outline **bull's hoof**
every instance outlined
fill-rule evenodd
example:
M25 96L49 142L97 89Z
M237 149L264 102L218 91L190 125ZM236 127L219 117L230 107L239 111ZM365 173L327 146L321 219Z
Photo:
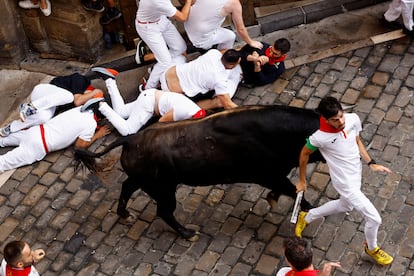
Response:
M181 237L185 239L193 242L198 240L199 238L198 233L199 235L199 232L195 230L182 227L178 231Z
M131 213L129 213L129 214L126 218L120 217L119 221L121 224L128 225L133 225L131 224L135 223L136 219L137 219L136 215L135 215Z

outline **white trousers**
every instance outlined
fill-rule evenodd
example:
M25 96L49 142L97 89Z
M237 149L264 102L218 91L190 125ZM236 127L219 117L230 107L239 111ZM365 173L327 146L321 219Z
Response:
M181 55L186 51L186 43L172 22L163 15L158 22L154 23L142 24L135 20L135 25L137 32L151 50L153 53L157 62L154 66L148 79L146 85L146 89L151 88L157 88L160 79L160 75L166 70L168 69L174 57Z
M41 137L40 127L33 127L26 130L23 130L15 133L11 133L8 137L0 138L0 146L3 147L14 146L18 146L5 154L0 156L0 173L8 170L31 164L44 158L46 155L45 149L44 149Z
M354 208L365 218L365 225L364 232L367 244L370 250L374 249L377 245L377 235L379 227L382 221L380 216L374 205L371 202L361 191L359 187L351 189L341 188L337 189L334 184L334 188L340 193L340 198L326 203L319 207L310 209L304 220L309 223L319 218L334 214L352 211ZM345 191L345 195L341 193Z
M107 103L103 103L99 108L99 110L117 130L122 136L136 133L141 127L147 123L154 113L155 101L155 89L147 90L140 94L135 101L129 103L125 103L120 93L115 80L111 79L107 79L105 82L110 96L113 108L110 107Z
M212 37L207 41L202 42L198 43L195 43L194 46L207 50L212 48L213 46L217 44L217 48L218 50L229 49L233 48L236 39L236 35L233 31L226 28L219 27L216 31Z
M64 89L51 84L37 84L32 91L30 98L32 105L37 108L37 113L34 114L27 117L25 121L16 120L11 123L11 133L16 132L30 127L35 125L39 125L46 122L53 117L57 106L66 104L74 101L74 97L72 93Z
M411 31L414 27L413 16L414 0L393 0L390 4L388 9L385 13L384 16L386 20L391 22L397 20L401 15L406 28Z

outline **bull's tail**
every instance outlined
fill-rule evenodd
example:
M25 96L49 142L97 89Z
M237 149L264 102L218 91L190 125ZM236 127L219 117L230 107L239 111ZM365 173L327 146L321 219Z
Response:
M126 141L125 137L120 137L109 145L103 150L102 151L97 153L84 149L76 149L75 147L74 153L75 163L76 161L75 168L77 168L82 164L84 165L90 170L94 172L98 171L97 170L96 162L95 158L97 158L107 153L113 149L124 144Z

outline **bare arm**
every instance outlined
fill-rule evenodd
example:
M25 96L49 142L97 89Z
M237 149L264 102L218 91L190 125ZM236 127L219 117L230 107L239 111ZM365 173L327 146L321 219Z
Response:
M212 99L208 99L202 100L197 102L197 105L201 108L206 110L220 108L220 107L224 107L226 109L237 107L237 103L236 105L231 99L228 93L223 95L218 95L216 96Z
M86 141L80 138L76 139L74 147L77 148L86 149L91 145L97 140L109 134L111 131L109 126L104 126L97 130L94 135L90 141Z
M227 3L225 8L229 11L230 11L232 16L232 20L237 32L241 39L251 46L259 49L263 48L263 44L260 42L251 39L246 28L243 20L242 11L242 6L240 2L240 0L232 0ZM231 8L229 8L229 5L231 5Z
M103 93L102 90L98 89L93 89L95 90L87 90L82 94L74 94L74 105L77 106L83 105L87 101L91 99L96 95L100 93L104 94Z
M174 16L172 16L172 18L181 22L186 22L189 16L191 5L193 4L192 1L193 0L186 0L180 12L178 9Z
M358 145L359 151L362 158L366 163L370 162L372 159L368 153L363 143L360 138L360 136L356 136L356 141ZM388 168L384 166L377 164L371 164L370 167L372 170L377 171L389 173L392 173L392 171Z
M296 191L298 192L302 191L306 191L307 187L307 183L306 176L307 166L309 159L309 157L314 151L310 149L305 145L302 149L300 154L299 161L299 179L296 185Z

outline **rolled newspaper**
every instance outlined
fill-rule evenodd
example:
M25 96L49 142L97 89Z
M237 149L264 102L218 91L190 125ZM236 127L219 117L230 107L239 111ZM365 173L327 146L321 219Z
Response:
M300 209L300 204L302 200L304 191L300 191L297 195L295 202L293 212L290 221L292 223L296 223L297 221L298 216Z

